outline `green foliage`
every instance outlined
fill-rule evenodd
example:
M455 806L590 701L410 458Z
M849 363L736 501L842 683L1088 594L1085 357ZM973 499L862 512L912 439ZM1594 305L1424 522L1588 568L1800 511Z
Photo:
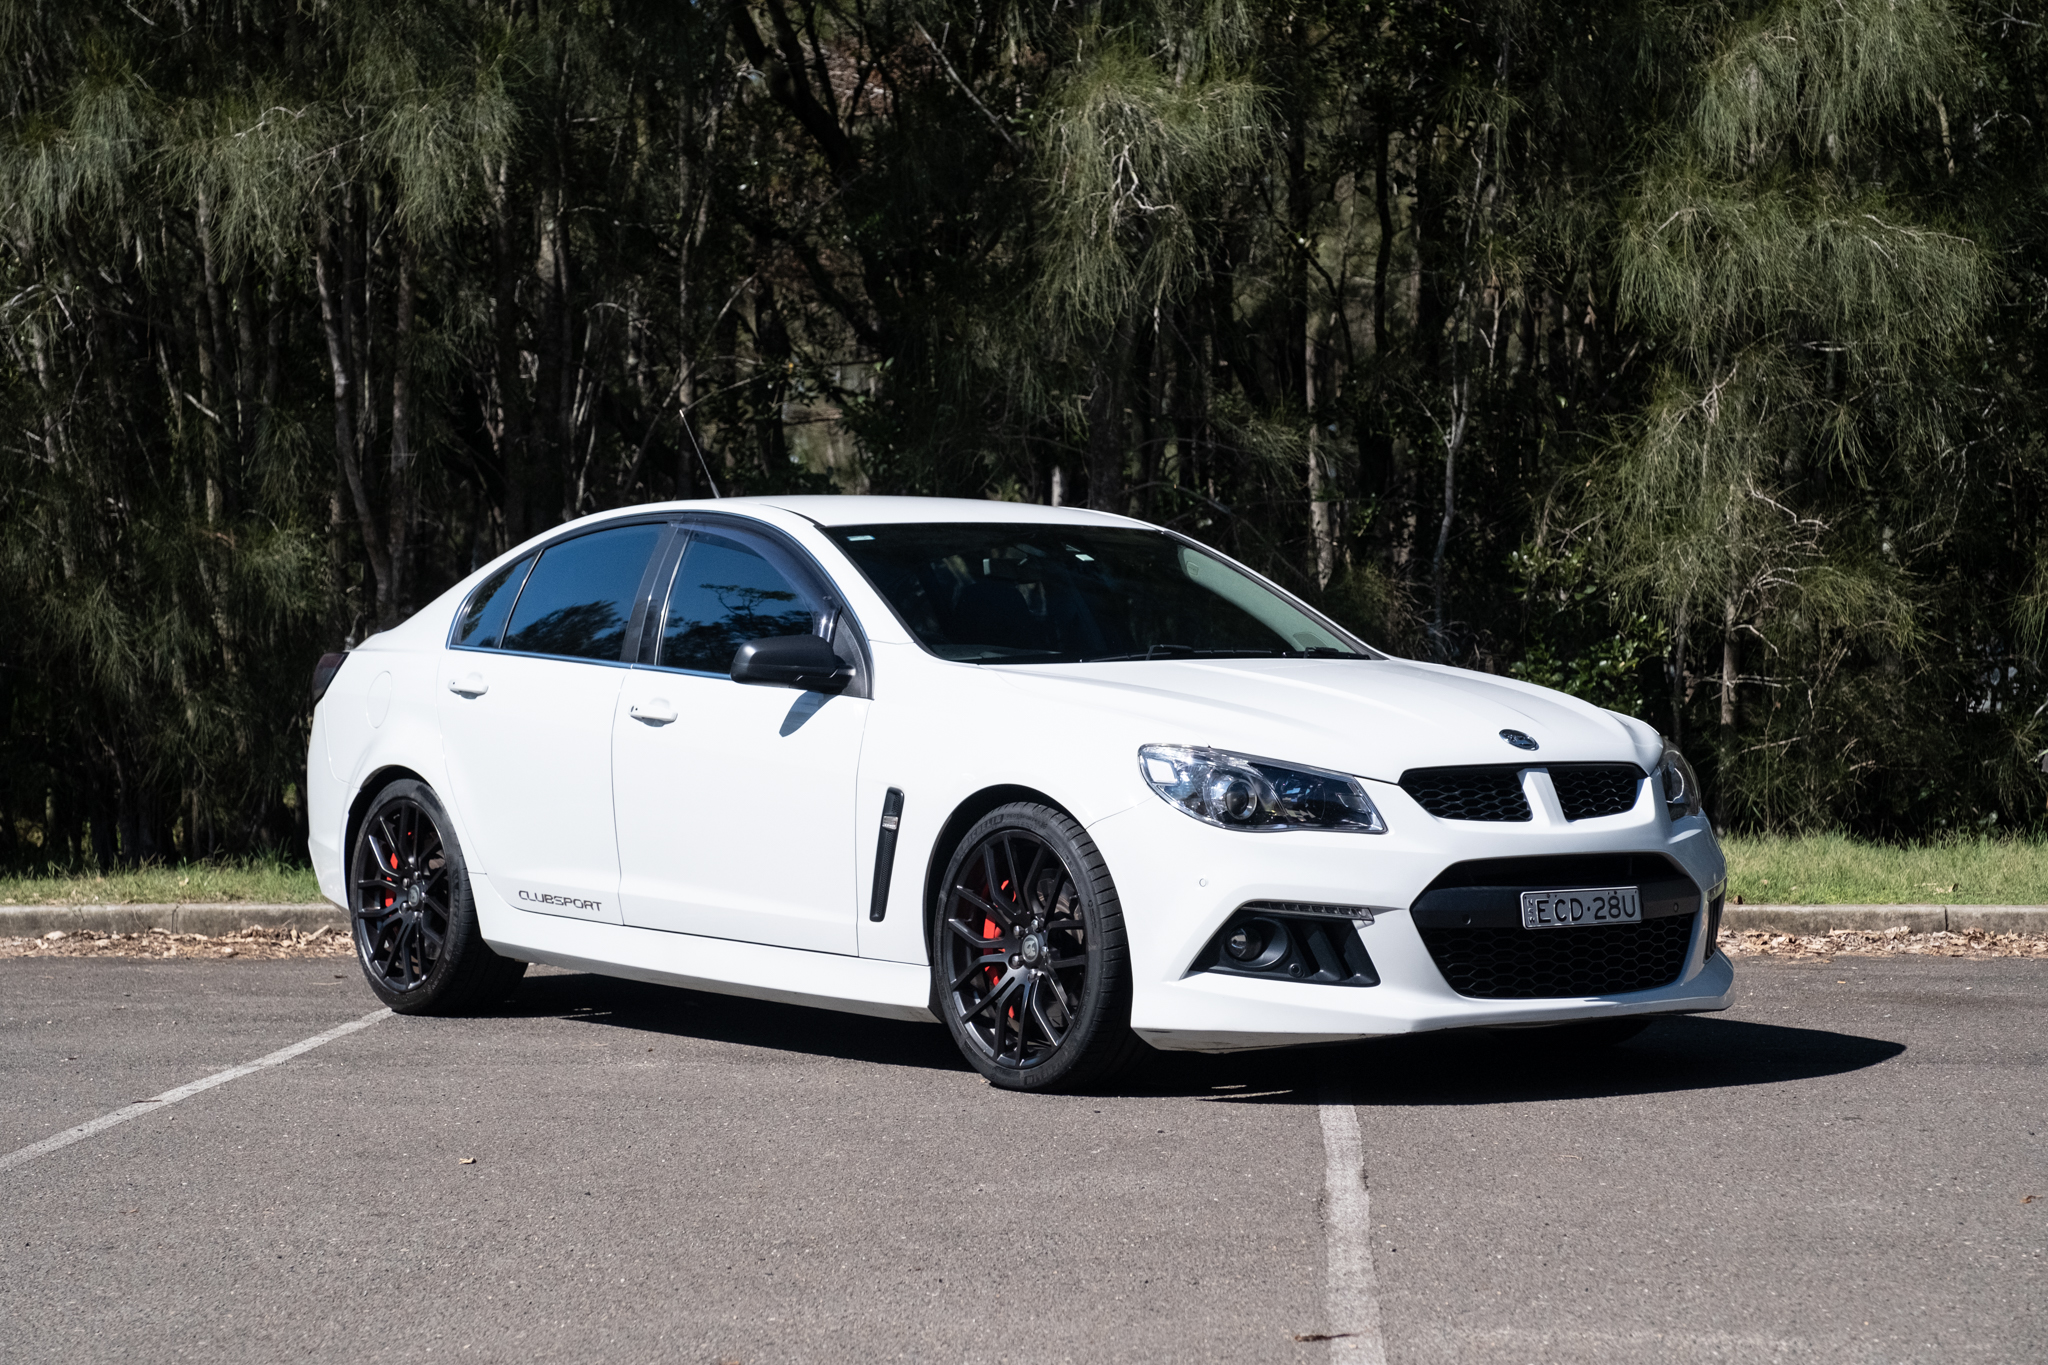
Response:
M1904 833L2040 826L2048 793L2048 534L2048 12L1929 0L1643 0L1623 6L1123 0L1087 5L720 3L187 5L179 0L85 0L0 11L0 863L82 867L300 845L306 674L316 656L399 620L501 549L575 515L654 498L845 489L1081 502L1170 524L1254 564L1388 647L1536 680L1647 718L1693 750L1726 826Z

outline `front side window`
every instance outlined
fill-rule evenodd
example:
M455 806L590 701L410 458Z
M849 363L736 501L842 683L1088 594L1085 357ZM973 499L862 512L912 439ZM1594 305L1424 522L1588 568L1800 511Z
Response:
M812 594L743 541L709 532L694 532L678 567L664 616L659 661L661 667L727 675L739 645L754 639L812 633L822 606Z
M551 545L542 553L513 609L502 647L511 651L620 662L635 598L649 559L667 531L661 524L638 524L600 531Z
M533 562L532 556L526 556L499 570L479 585L467 601L458 617L452 639L453 645L477 648L495 648L499 645L506 621Z
M1377 657L1341 630L1213 555L1161 532L1133 529L1005 524L908 524L847 527L831 532L921 643L940 658L973 663L1047 663L1200 657Z

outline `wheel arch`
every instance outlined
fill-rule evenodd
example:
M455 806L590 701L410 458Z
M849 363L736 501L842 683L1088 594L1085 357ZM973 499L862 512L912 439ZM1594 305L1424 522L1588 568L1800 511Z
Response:
M341 848L342 874L345 880L354 875L349 869L356 835L371 803L378 792L395 780L412 779L434 791L433 784L420 772L400 764L388 764L370 772L351 800L344 831L344 840Z
M998 784L977 791L960 801L947 818L932 846L928 860L920 909L920 920L928 962L934 949L931 908L947 865L967 833L980 819L999 807L1017 802L1033 802L1056 810L1072 819L1077 818L1065 803L1039 789L1019 784Z

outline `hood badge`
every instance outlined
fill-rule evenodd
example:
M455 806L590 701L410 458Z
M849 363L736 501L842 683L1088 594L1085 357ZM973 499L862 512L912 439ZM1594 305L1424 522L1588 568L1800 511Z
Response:
M1531 751L1537 750L1540 746L1536 740L1524 732L1512 729L1504 729L1499 732L1501 737L1516 748Z

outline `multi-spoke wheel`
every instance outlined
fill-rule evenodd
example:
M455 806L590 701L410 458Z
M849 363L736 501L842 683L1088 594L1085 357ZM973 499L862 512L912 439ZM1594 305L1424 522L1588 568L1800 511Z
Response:
M374 992L395 1010L408 1013L447 1013L474 1007L502 994L525 971L525 965L493 953L478 931L464 862L440 803L423 783L408 779L391 783L374 798L357 829L350 863L352 923L359 961Z
M1020 802L992 812L969 831L953 856L937 900L933 942L935 993L948 1026L968 1060L998 1085L1022 1089L1074 1086L1103 1079L1129 1059L1137 1043L1129 1028L1129 983L1122 922L1115 891L1098 851L1077 824L1053 808Z

